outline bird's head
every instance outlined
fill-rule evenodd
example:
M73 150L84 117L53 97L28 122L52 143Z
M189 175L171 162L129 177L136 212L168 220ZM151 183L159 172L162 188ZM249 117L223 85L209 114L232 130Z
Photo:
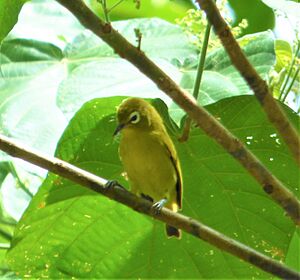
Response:
M118 125L114 133L114 135L118 134L121 130L126 129L146 130L150 130L154 127L156 123L162 122L161 118L155 109L146 101L140 98L133 97L124 100L118 108L117 113Z

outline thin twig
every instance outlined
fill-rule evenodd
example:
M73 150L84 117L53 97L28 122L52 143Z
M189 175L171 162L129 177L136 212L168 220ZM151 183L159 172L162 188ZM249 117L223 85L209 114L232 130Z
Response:
M114 49L117 54L131 63L156 84L156 85L176 102L189 116L206 134L214 139L237 160L241 163L244 167L256 180L270 197L281 206L297 225L300 225L300 203L293 193L282 184L260 161L253 153L249 151L243 143L226 129L207 111L202 107L197 105L196 101L192 96L182 89L164 72L142 52L129 42L112 27L107 28L107 24L102 21L80 0L56 0L60 3L76 16L83 26L89 29ZM285 124L290 127L289 123Z
M137 44L137 48L140 52L141 48L142 34L139 28L135 28L134 30L136 38Z
M99 1L102 7L103 12L106 24L107 23L111 22L110 21L109 17L108 12L106 1L107 0L98 0L98 3Z
M212 25L216 34L218 35L232 62L253 91L255 95L268 117L271 123L275 126L289 148L298 165L300 165L300 138L296 130L291 124L276 100L273 97L265 81L261 78L257 72L247 59L234 37L229 27L221 15L213 0L196 0L202 10L204 10L208 19Z
M182 142L186 142L188 140L189 136L192 123L192 121L190 117L188 116L186 116L186 118L184 122L182 133L178 139L178 141Z
M289 70L285 78L284 84L280 90L279 100L282 100L283 103L285 101L282 98L283 94L284 96L285 89L291 76L293 68L297 58L298 58L298 54L300 49L300 40L298 40L297 45L297 47L292 59Z
M197 68L196 77L193 89L193 95L196 100L198 100L199 92L202 78L203 74L205 61L208 45L211 28L211 23L207 22L203 43L203 45L201 49L201 53L199 57L199 60ZM179 139L179 141L184 142L188 140L192 122L189 116L188 115L184 123L183 133Z
M107 180L95 175L54 157L46 156L41 153L17 143L5 136L0 135L0 149L12 156L20 158L79 184L125 205L136 211L152 217L165 223L181 229L215 246L220 249L240 258L258 267L267 272L279 277L293 279L299 278L300 274L280 263L235 240L230 238L191 218L171 211L164 207L160 213L154 212L150 201L136 196L120 186L106 188Z
M113 5L113 6L108 9L107 8L107 13L109 13L120 4L125 0L120 0Z
M296 70L293 78L287 90L286 91L286 92L282 99L282 102L285 102L286 99L294 84L294 83L296 80L298 76L300 70L300 66L298 66Z

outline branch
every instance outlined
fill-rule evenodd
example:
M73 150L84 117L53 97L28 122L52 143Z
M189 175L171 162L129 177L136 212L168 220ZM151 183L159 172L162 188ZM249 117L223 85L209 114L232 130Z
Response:
M212 0L196 0L200 6L205 12L209 21L212 25L216 34L218 35L233 64L247 82L250 87L253 91L256 97L265 111L271 123L273 123L279 132L289 148L298 165L300 165L300 139L296 130L292 125L272 95L266 83L259 75L247 59L231 32L229 27L222 17L214 1Z
M205 133L214 139L237 160L241 163L244 167L256 180L267 194L284 209L297 225L300 225L300 203L294 195L275 177L271 173L245 146L242 142L227 130L208 112L203 108L197 105L196 101L193 97L183 90L166 74L157 66L141 51L131 44L109 24L102 21L80 0L56 0L71 11L84 26L89 29L114 49L119 56L127 60L135 66L144 74L153 81L156 85L176 102Z
M46 156L32 149L30 149L13 141L6 136L0 135L0 149L12 156L20 158L70 180L127 206L138 212L145 214L165 223L181 229L188 233L213 245L216 247L242 259L278 277L293 279L299 279L300 275L296 272L271 258L266 256L239 242L234 240L191 218L171 211L167 208L163 208L160 213L153 212L152 203L147 200L138 197L120 186L105 188L107 180L79 168L57 158Z

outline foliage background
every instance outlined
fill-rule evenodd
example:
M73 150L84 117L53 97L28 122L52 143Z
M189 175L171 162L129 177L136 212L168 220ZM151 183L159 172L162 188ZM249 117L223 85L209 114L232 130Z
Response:
M30 1L23 6L24 1L4 1L0 7L0 19L5 27L0 35L4 40L1 46L0 107L0 131L48 154L53 154L71 163L109 179L117 179L126 186L117 153L118 141L111 136L115 126L115 108L126 95L161 99L151 101L162 115L179 152L184 174L184 213L198 219L217 230L299 270L299 232L279 207L264 194L260 187L236 161L197 128L192 128L190 141L180 145L176 140L180 132L184 113L150 81L139 73L135 68L115 55L101 40L82 28L72 15L53 1ZM267 274L211 246L188 235L184 235L181 241L165 239L163 225L52 174L47 176L45 171L19 160L0 154L1 211L2 273L7 277L82 277L106 277L239 278L243 277L270 278ZM286 147L259 107L248 87L233 67L222 48L216 48L208 54L198 102L203 105L230 130L243 141L280 180L299 197L299 177L297 168ZM184 88L191 91L193 86L199 50L192 44L182 29L174 24L175 19L183 17L192 4L187 1L162 2L161 7L152 1L143 1L139 11L131 1L125 1L111 12L111 19L144 18L113 22L114 27L135 45L134 28L139 28L143 35L142 50ZM264 79L269 80L271 70L281 71L292 59L292 51L288 52L288 44L279 44L271 31L265 31L274 26L274 12L260 1L229 1L236 14L236 23L247 14L249 27L243 32L250 34L238 40L251 62ZM298 115L287 106L282 105L295 126L299 122ZM14 20L23 5L18 22L7 36L14 23L6 20L10 13ZM100 15L99 5L92 1L88 4ZM12 248L6 253L8 244Z

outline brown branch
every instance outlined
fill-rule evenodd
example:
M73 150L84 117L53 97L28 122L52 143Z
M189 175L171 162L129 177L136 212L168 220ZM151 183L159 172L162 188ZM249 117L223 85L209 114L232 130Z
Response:
M227 130L211 115L202 107L198 106L196 101L193 97L183 90L166 74L157 66L141 51L131 44L109 24L105 23L101 20L80 0L56 0L71 11L84 26L92 31L109 45L123 58L130 62L155 83L163 91L173 99L190 117L206 134L213 138L226 150L247 169L250 174L259 182L267 194L284 209L297 225L300 225L300 203L294 195L275 177L271 173L245 146L242 142Z
M153 211L152 204L147 200L138 197L123 188L118 186L109 188L105 187L107 180L79 168L57 158L46 156L34 150L17 143L6 136L0 135L0 149L12 156L20 158L79 184L85 187L123 204L138 212L145 214L165 223L181 229L188 233L213 245L218 248L227 252L243 260L256 266L261 269L278 277L293 279L300 279L300 274L282 264L270 258L235 240L230 238L191 218L171 211L164 207L159 214Z
M203 11L204 10L209 21L212 25L216 34L218 35L232 62L253 91L260 104L265 111L270 121L277 129L289 148L298 165L300 165L300 138L296 130L292 125L272 95L266 83L259 75L247 59L234 37L225 21L222 17L214 1L212 0L197 0L197 1Z

